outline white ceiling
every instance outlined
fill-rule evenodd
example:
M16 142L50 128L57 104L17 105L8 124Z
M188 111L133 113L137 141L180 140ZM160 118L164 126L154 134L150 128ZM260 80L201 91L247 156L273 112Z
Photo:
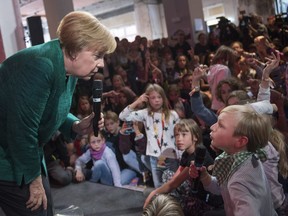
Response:
M119 8L128 6L129 5L133 4L133 0L73 0L74 8L76 10L83 10L91 12L97 11L97 13L103 13L119 9ZM32 16L34 15L45 16L45 12L43 2L43 0L19 0L20 6L20 11L23 18L26 17Z
M45 12L43 2L43 0L19 0L20 5L20 9L22 17L27 17L35 15L45 16ZM99 5L102 3L104 3L104 0L73 0L74 8L76 10L78 10L88 8L91 6ZM109 2L113 2L113 0L105 0L105 3ZM118 0L114 1L114 3L118 2Z

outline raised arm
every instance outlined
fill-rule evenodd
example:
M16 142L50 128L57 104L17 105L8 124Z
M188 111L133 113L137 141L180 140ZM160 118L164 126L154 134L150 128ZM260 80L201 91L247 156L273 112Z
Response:
M272 54L272 58L270 59L266 58L269 60L266 62L266 66L263 70L261 82L259 88L258 96L257 97L257 101L266 100L270 100L270 87L273 87L274 83L272 79L269 77L272 71L279 66L280 59L280 55L278 51L276 56L273 52Z
M141 121L141 119L131 119L131 114L137 107L143 103L149 102L148 101L148 95L144 93L131 104L129 105L125 108L124 109L119 115L119 118L123 121L130 121L132 120Z
M200 92L200 80L206 73L206 68L203 68L199 67L195 69L193 73L192 89L193 90L189 93L191 97L190 100L192 113L193 111L195 115L200 118L209 126L213 125L216 121L217 123L217 115L211 110L204 106L202 98Z

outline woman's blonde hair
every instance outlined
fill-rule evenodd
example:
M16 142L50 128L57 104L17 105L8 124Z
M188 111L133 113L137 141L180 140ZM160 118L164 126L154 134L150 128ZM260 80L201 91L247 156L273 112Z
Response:
M154 91L160 94L163 100L162 110L162 114L163 112L165 116L165 120L168 121L170 117L170 114L169 103L163 88L160 85L156 84L148 84L147 89L146 87L145 93L148 95L152 92ZM148 114L150 115L154 114L153 113L152 109L149 103L147 103Z
M73 58L74 55L86 48L91 51L98 51L100 56L101 55L114 52L116 46L116 42L114 37L105 26L100 23L98 19L91 14L87 12L81 11L75 11L67 14L61 21L56 32L61 44L65 51L67 55Z

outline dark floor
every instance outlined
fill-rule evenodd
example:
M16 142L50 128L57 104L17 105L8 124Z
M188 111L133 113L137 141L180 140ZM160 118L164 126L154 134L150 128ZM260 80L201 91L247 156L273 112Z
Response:
M128 189L114 187L93 183L88 182L84 182L79 184L71 184L65 187L59 188L52 187L52 194L54 202L54 206L56 210L56 214L61 209L62 211L72 205L79 207L83 212L85 216L141 216L143 204L145 200L145 197L141 191L137 191ZM0 216L4 216L4 213L0 210ZM62 215L69 216L63 213ZM72 214L68 215L72 216Z
M141 215L143 205L145 198L142 192L132 190L128 189L120 188L93 183L88 182L84 182L79 184L71 184L65 187L61 188L52 188L52 191L55 209L62 206L67 206L72 205L79 206L83 211L85 216L98 216L137 216Z

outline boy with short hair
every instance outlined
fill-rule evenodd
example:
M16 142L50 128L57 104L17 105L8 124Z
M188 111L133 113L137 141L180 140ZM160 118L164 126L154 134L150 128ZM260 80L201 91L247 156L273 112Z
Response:
M225 151L215 159L215 164L212 176L207 173L206 168L202 167L201 172L200 179L206 190L216 194L222 193L226 215L265 216L273 216L278 214L274 210L271 192L261 161L265 158L265 154L259 154L259 150L267 145L270 131L268 119L261 115L257 114L250 106L232 105L223 109L220 114L216 123L211 126L211 146ZM190 167L190 176L194 178L198 177L198 171L193 163Z
M128 185L137 175L136 171L135 171L129 167L124 158L119 144L119 137L120 129L121 129L119 125L120 123L118 115L115 112L111 111L107 111L104 116L104 121L105 129L106 129L104 133L105 135L106 141L109 142L108 146L114 151L121 170L121 184L124 185Z

